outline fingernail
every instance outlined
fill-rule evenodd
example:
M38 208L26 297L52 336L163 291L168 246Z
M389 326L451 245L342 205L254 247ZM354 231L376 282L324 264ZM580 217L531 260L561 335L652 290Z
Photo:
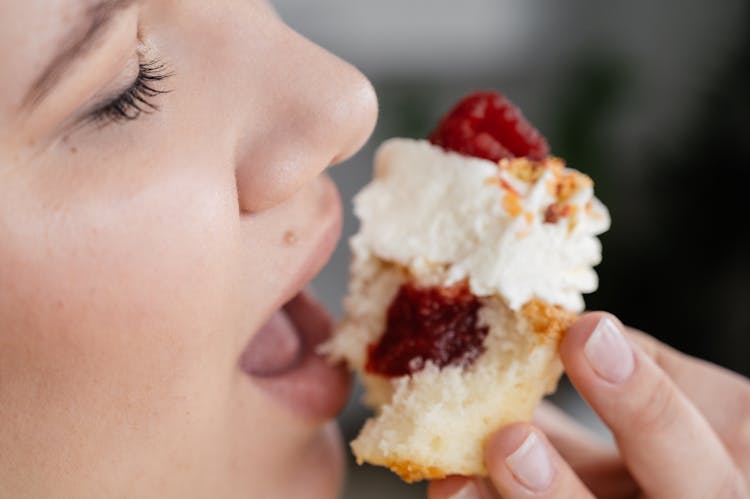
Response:
M633 353L619 326L609 317L604 316L598 323L584 346L584 354L594 371L601 377L607 381L618 384L626 380L631 374L634 368Z
M535 433L531 432L519 447L510 455L505 460L508 467L517 480L530 490L536 492L542 492L548 489L552 482L554 472L549 455L544 445Z
M464 486L447 499L481 499L478 489L473 481L468 481Z

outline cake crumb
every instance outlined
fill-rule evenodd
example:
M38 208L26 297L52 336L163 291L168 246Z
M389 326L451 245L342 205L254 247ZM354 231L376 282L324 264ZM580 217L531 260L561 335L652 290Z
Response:
M446 478L447 472L435 466L424 465L406 460L392 460L384 464L401 477L405 482L410 483L427 479L432 480Z
M521 314L529 323L533 331L538 334L550 338L560 339L577 318L577 314L562 307L557 305L552 305L540 299L532 299L523 306L521 310Z

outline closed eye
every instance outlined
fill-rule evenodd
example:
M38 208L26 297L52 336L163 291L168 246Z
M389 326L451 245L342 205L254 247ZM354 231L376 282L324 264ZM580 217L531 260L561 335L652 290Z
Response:
M104 124L136 120L143 114L158 111L159 107L154 100L161 94L170 92L159 83L173 75L166 66L157 59L139 63L139 71L133 83L119 95L105 102L86 115L83 121Z

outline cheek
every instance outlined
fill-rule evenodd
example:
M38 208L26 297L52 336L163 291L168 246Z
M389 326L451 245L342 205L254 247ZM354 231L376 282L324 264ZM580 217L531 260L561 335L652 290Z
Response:
M238 262L237 208L231 193L232 182L203 165L184 163L133 176L118 190L104 180L72 183L69 190L44 182L28 183L0 201L0 231L4 239L0 251L0 414L5 417L2 407L25 416L15 429L26 440L24 448L48 449L73 448L71 455L91 466L97 455L148 455L144 448L155 447L157 454L174 451L176 461L190 458L184 447L215 437L211 434L221 411L226 409L238 349L235 338L241 316L236 279ZM193 449L198 456L207 449Z

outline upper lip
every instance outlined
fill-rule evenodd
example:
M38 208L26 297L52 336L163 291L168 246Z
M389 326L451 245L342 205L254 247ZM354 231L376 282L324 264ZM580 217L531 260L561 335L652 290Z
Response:
M342 214L341 201L337 190L332 185L332 180L325 175L321 175L323 182L331 184L328 188L326 212L326 216L318 220L319 226L325 225L317 234L316 240L310 243L311 249L304 257L295 262L290 261L289 265L296 264L297 268L286 286L275 302L272 310L276 311L289 302L308 285L323 268L330 258L335 248L340 236L342 221ZM305 240L300 240L295 244L304 244Z

